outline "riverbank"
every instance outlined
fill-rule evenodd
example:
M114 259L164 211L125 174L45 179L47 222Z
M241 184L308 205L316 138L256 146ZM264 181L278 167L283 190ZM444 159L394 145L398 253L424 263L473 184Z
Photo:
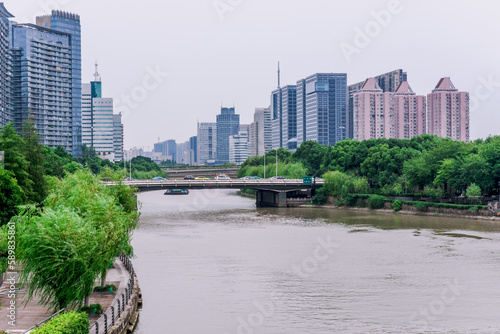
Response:
M460 212L464 210L446 209L449 210L454 210L458 212L453 213L449 212L447 213L436 211L420 212L422 211L404 209L399 211L395 211L389 208L377 209L371 209L367 207L360 207L340 206L332 204L320 205L313 205L308 204L299 206L303 208L318 208L339 210L354 211L370 212L382 214L404 215L421 216L443 217L454 218L469 219L476 220L489 221L497 223L500 223L500 217L480 215L471 213L466 215Z

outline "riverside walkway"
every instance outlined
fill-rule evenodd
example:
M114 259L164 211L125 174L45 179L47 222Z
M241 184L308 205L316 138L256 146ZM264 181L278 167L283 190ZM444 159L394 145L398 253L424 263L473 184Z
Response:
M14 276L16 279L15 289L17 296L15 315L15 326L10 325L7 321L10 321L8 317L11 312L8 308L13 299L9 297L11 284L6 280L0 289L0 331L8 331L8 333L24 333L31 328L49 318L53 314L52 310L38 305L38 298L35 298L25 306L22 303L25 297L26 289L20 286L17 280L17 272L6 272L6 279ZM106 279L106 284L113 284L117 286L116 296L114 293L93 293L90 299L90 304L101 304L105 311L109 308L117 296L121 295L130 280L130 274L121 260L117 259L112 269L110 269ZM100 316L94 316L89 319L91 326Z

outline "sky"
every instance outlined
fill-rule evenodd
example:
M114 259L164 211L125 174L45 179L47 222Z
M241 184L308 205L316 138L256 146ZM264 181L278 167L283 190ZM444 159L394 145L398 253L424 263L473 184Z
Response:
M80 14L82 26L82 78L84 82L93 81L94 65L97 59L103 84L103 96L115 98L115 112L122 112L125 131L125 149L138 146L151 151L155 142L171 139L183 142L196 135L197 122L214 122L221 106L235 106L242 123L252 123L255 108L270 106L270 94L277 86L277 62L281 63L281 82L284 86L315 73L348 73L348 85L399 68L407 71L409 84L418 95L428 95L442 77L450 76L456 87L471 94L471 139L500 135L500 2L489 0L359 0L348 1L328 0L145 0L139 1L119 0L3 0L5 5L19 23L35 23L35 16L50 14L52 8Z

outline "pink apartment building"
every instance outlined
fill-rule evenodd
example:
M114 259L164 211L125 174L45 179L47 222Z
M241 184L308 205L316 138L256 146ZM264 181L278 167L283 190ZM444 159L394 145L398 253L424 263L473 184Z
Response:
M365 82L359 92L354 94L353 99L353 138L361 141L364 140L388 137L390 130L390 113L392 97L393 93L387 92L385 94L378 84L376 78L368 78Z
M353 116L353 125L354 139L363 140L381 138L409 139L413 137L426 133L426 107L425 96L417 96L406 81L401 83L395 93L389 92L384 93L374 78L369 78L365 82L361 90L353 96L354 113Z
M422 95L417 95L411 88L407 81L403 81L399 86L394 94L392 102L391 119L391 131L388 138L403 139L409 139L426 133L427 129L426 104L426 97Z
M436 135L440 137L447 137L459 141L469 142L470 138L469 125L470 120L469 92L459 92L452 83L449 76L441 79L434 90L427 96L428 110L428 133Z

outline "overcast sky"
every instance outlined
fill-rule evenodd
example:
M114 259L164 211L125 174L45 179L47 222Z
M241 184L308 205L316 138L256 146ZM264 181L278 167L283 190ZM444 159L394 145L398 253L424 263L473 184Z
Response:
M181 143L196 134L196 122L213 122L221 107L235 105L243 123L251 123L255 107L269 107L270 93L277 85L277 62L281 61L282 85L295 84L297 80L317 72L335 72L348 73L348 84L399 68L407 71L410 85L419 94L425 95L433 89L442 76L450 76L458 90L470 91L472 99L471 122L471 138L483 138L490 134L500 134L500 2L489 0L360 0L347 1L327 0L146 0L138 1L120 0L4 0L6 8L21 22L34 22L34 17L55 8L79 14L82 22L82 77L85 83L93 79L94 63L98 59L105 97L115 97L115 109L124 113L125 147L143 147L150 150L157 140L175 139Z

